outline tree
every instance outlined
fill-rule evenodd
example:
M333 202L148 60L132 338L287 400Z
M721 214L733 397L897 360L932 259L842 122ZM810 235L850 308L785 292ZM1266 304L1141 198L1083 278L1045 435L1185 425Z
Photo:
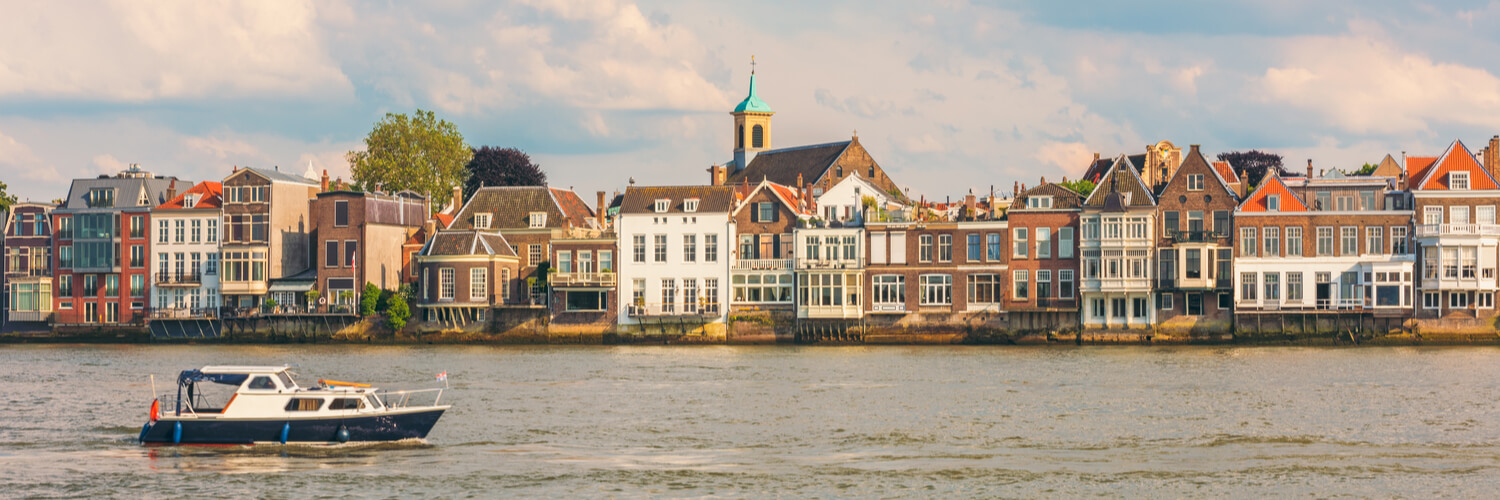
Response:
M1352 173L1352 175L1365 176L1371 175L1378 166L1378 165L1369 163L1365 163L1360 169Z
M431 199L443 197L466 176L464 168L474 154L452 122L437 119L433 112L418 109L412 118L403 114L387 113L366 137L364 150L347 152L346 158L351 167L353 178L364 190L372 190L376 182L382 184L382 189L389 191L410 190L420 193Z
M529 155L517 148L500 148L485 146L473 151L472 157L465 167L468 177L464 185L465 200L469 198L482 186L542 186L546 184L546 175L539 166L533 163Z
M315 289L311 289L303 293L306 297L308 310L310 312L314 311L318 306L318 301L321 296L321 292Z
M9 208L18 201L16 196L7 193L8 189L8 185L2 181L0 181L0 212L8 212Z
M1255 150L1242 152L1236 151L1217 154L1217 160L1228 162L1237 175L1251 187L1258 186L1262 178L1274 168L1279 174L1284 176L1288 173L1283 167L1281 155Z
M360 299L360 306L359 310L361 316L370 316L375 314L377 304L382 291L376 285L367 282L362 292Z
M1060 182L1059 185L1086 197L1091 194L1095 187L1095 182L1085 179L1078 179L1076 180Z
M379 296L376 306L376 312L383 313L388 310L390 297L398 292L390 290L381 290Z
M409 307L404 294L393 294L389 300L389 306L386 313L386 324L392 331L400 331L406 324L406 320L411 316Z

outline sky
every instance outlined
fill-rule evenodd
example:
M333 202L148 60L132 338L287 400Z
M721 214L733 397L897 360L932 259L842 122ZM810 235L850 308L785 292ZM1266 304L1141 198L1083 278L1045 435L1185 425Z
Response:
M1063 2L958 1L886 2L542 0L385 2L292 0L64 2L9 2L0 18L0 180L24 201L63 198L70 179L117 172L128 165L188 180L221 180L236 165L304 172L309 166L348 179L347 151L362 148L362 139L385 113L427 109L456 124L469 144L521 148L544 168L552 184L581 192L622 190L632 177L640 184L706 184L708 166L731 160L732 107L745 97L753 55L760 95L775 111L771 145L778 148L859 139L893 179L928 200L1080 175L1094 155L1141 154L1149 143L1201 144L1205 155L1254 148L1279 153L1290 167L1355 168L1389 154L1438 155L1456 138L1477 152L1500 126L1500 1L1423 3L1381 1Z

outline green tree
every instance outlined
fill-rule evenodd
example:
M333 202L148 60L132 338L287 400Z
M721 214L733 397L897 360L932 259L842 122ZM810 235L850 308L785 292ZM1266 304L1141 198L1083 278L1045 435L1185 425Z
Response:
M360 300L360 307L359 311L362 316L370 316L375 314L381 291L376 285L367 282L362 292Z
M1085 179L1078 179L1076 180L1060 182L1059 185L1064 187L1086 197L1091 194L1095 187L1095 182Z
M308 313L315 311L318 306L318 301L321 296L321 291L314 289L304 292L307 302Z
M10 206L17 202L17 197L14 195L8 194L8 185L2 181L0 181L0 212L8 212Z
M366 137L364 150L347 152L346 158L351 167L353 179L366 190L371 190L376 182L382 184L382 189L389 191L412 190L433 199L446 196L453 187L463 182L467 175L465 167L474 153L452 122L438 119L434 112L418 109L412 118L404 114L388 113ZM433 204L435 209L441 204Z
M1369 163L1365 163L1360 169L1352 173L1352 175L1365 176L1371 175L1379 165Z
M411 316L409 307L404 295L398 293L391 296L389 300L389 306L386 312L386 324L392 331L399 331L406 325L407 319Z
M379 298L376 307L376 312L383 313L388 310L390 297L398 293L397 291L387 290L381 290Z

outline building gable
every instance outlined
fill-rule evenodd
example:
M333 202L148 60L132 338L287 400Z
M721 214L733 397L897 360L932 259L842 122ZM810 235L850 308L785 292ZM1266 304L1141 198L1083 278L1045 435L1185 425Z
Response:
M1307 212L1308 208L1305 203L1292 192L1279 176L1272 172L1255 190L1250 193L1237 209L1240 212L1252 213L1265 212L1271 212L1268 207L1268 198L1274 195L1278 198L1280 207L1274 212Z
M1084 206L1092 208L1109 208L1146 207L1155 206L1155 200L1149 189L1140 177L1137 169L1126 156L1121 155L1103 178L1097 182L1094 190L1084 202Z
M1198 174L1204 175L1204 191L1216 189L1233 200L1239 200L1238 194L1210 163L1206 159L1202 154L1197 145L1192 145L1187 156L1162 191L1164 193L1170 190L1177 190L1181 185L1181 190L1186 190L1189 175Z
M1431 167L1426 169L1423 176L1415 185L1415 189L1426 191L1453 189L1450 185L1451 173L1458 172L1468 172L1468 190L1489 190L1500 189L1495 179L1476 160L1473 155L1461 141L1455 140L1443 154L1433 163Z

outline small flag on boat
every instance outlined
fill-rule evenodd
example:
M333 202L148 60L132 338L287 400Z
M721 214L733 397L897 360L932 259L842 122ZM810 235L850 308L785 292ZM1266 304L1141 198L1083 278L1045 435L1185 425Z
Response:
M447 381L448 376L447 375L446 371L440 373L436 375L437 380L442 381Z

